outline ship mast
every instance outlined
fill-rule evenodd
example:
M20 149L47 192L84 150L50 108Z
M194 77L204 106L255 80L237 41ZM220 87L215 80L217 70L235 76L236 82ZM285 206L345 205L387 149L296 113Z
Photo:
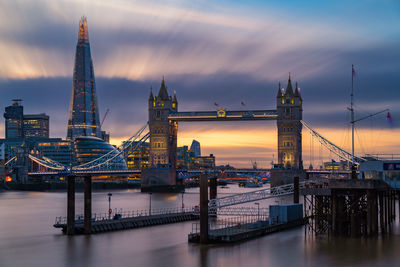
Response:
M354 112L353 104L354 91L353 87L354 83L354 73L355 75L354 65L352 65L352 73L351 90L351 99L350 108L351 116L352 134L352 165L354 165L354 133L355 129Z

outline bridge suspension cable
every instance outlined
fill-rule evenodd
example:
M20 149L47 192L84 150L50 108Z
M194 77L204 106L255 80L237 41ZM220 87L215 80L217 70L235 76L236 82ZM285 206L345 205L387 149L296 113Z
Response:
M29 154L28 156L31 160L40 165L53 170L65 170L66 168L66 166L59 163L55 161L50 161L42 159L40 159Z
M13 157L5 163L4 162L4 166L6 166L18 158L15 156Z
M140 139L130 150L132 143L135 141L132 141L130 145L126 146L122 149L121 150L117 149L110 151L114 153L106 153L107 157L101 157L93 161L88 164L88 163L72 167L72 170L90 170L96 168L98 168L111 162L122 154L128 150L130 152L125 155L128 155L132 153L142 146L143 143L150 137L150 133L148 132ZM82 166L85 165L84 167Z
M86 163L69 168L69 167L46 157L42 157L41 159L29 154L28 156L31 160L40 165L49 169L61 171L77 171L92 170L98 168L111 162L122 154L129 155L139 148L144 142L148 140L150 134L148 131L144 136L140 137L148 126L148 123L147 123L142 127L132 136L126 141L117 148L114 149L98 158ZM10 161L15 160L14 158L9 160Z
M361 162L365 161L365 159L360 157L355 156L334 144L322 136L317 132L311 128L308 124L301 120L302 125L325 147L330 151L338 156L343 159L347 161L351 162L355 164L359 164Z

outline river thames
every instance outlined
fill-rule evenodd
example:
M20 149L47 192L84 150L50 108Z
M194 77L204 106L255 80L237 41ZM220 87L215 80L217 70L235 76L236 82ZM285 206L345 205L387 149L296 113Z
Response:
M188 243L187 236L191 231L193 222L187 222L85 236L77 236L69 237L62 234L60 229L53 228L55 217L66 215L66 192L24 192L2 191L0 195L0 266L149 266L260 266L399 266L400 258L400 235L398 218L389 236L365 239L352 239L315 237L305 231L302 227L231 245L201 245ZM112 208L121 208L125 210L141 210L149 209L150 195L133 190L112 191ZM152 194L152 208L181 207L182 194ZM106 212L108 208L107 191L93 192L93 213ZM185 207L196 205L199 201L198 188L187 189L184 195ZM219 196L252 190L231 185L227 188L218 188ZM83 193L77 193L76 198L77 215L83 212ZM261 208L276 203L265 201L260 201Z

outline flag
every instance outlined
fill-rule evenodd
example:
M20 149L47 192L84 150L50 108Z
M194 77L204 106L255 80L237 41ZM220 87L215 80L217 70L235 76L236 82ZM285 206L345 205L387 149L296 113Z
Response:
M386 118L387 121L390 127L393 127L393 121L390 113L388 111Z
M356 75L355 68L354 70L354 65L352 65L352 77L353 79Z
M220 106L215 102L214 105L216 106Z
M242 104L240 105L245 106L245 103L243 102L240 103Z

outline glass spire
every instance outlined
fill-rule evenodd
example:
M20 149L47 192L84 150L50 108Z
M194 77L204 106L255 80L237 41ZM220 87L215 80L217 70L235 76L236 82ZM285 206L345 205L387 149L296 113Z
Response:
M93 65L91 57L86 17L82 17L79 24L78 42L76 48L75 62L73 76L73 83L69 117L68 123L67 140L72 140L79 136L92 136L101 138L101 132L99 120L99 116L97 99L95 81Z

